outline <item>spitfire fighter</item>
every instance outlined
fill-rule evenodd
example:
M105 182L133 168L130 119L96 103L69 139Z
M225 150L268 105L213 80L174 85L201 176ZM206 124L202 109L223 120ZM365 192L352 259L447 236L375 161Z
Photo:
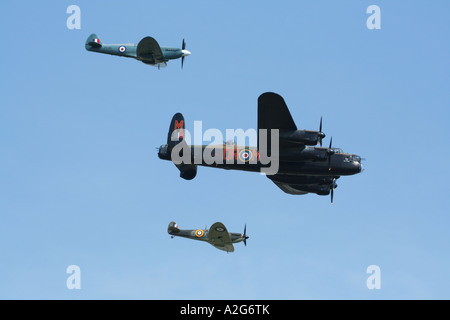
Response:
M96 34L91 34L86 41L85 46L86 50L101 53L136 59L146 64L158 67L158 69L162 67L166 67L169 60L181 58L181 67L183 68L185 57L191 54L186 48L186 44L183 38L182 48L168 47L160 47L157 41L153 38L148 36L144 38L137 44L104 44Z
M229 252L234 252L234 248L233 243L244 242L244 245L246 245L246 240L249 238L246 234L246 225L244 228L244 234L228 232L225 226L221 222L217 222L212 225L210 229L201 229L183 230L179 229L176 223L172 221L169 224L168 228L168 232L171 236L172 239L176 236L188 238L190 239L204 241L209 243L218 249Z
M269 138L272 131L278 132L278 169L276 173L267 175L281 190L288 194L299 195L310 193L321 195L331 195L331 203L333 203L333 191L337 187L336 180L343 176L358 174L362 171L361 157L354 154L345 153L341 149L332 147L332 138L328 148L322 146L322 139L326 136L322 131L322 118L318 131L304 130L298 130L283 98L277 94L268 92L261 95L258 99L258 147L251 147L234 145L230 147L226 144L213 146L198 145L188 146L184 139L185 124L183 115L179 113L175 114L170 125L167 144L160 146L158 154L160 159L173 161L179 170L182 178L188 180L193 179L196 175L198 165L226 169L260 172L267 164L262 163L261 152L276 154ZM208 153L221 158L225 161L206 162L206 158L198 159L198 155ZM265 137L266 147L260 145L261 137ZM184 160L174 159L180 153L179 146Z

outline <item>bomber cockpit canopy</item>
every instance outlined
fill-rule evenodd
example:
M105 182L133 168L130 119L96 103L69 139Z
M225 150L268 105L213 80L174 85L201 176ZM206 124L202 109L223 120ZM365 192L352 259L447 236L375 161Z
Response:
M357 162L361 162L361 157L360 157L356 155L349 155L345 157L344 162L351 162L355 161Z
M341 149L339 148L338 148L331 148L330 150L334 152L336 154L341 154L345 152Z

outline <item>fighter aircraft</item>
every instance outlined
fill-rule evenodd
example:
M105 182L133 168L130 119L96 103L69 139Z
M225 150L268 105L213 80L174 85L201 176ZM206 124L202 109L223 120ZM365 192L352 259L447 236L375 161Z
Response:
M91 34L86 41L85 46L86 50L94 52L133 58L141 61L146 64L158 67L158 69L162 67L166 67L169 60L177 59L181 57L181 67L183 68L185 57L191 54L186 48L186 43L184 38L182 42L182 48L166 47L160 47L157 41L153 38L148 36L144 38L137 44L103 44L103 43L96 34Z
M229 252L234 252L234 248L233 243L237 243L243 241L246 246L246 240L249 238L246 234L246 225L245 225L243 234L238 233L234 233L228 232L225 226L221 222L217 222L212 225L210 229L203 229L180 230L177 225L174 221L169 223L168 232L171 236L172 239L176 236L183 237L196 240L205 241L209 243L218 249Z
M197 172L197 165L226 169L230 169L256 172L268 165L261 162L261 150L266 154L273 153L269 137L274 129L278 129L279 136L278 171L274 174L267 175L281 190L288 194L299 195L310 193L321 195L331 195L331 203L333 203L333 190L337 187L336 180L343 176L356 174L362 171L361 156L345 153L341 149L332 147L332 138L328 148L321 147L325 135L322 131L322 118L320 122L319 131L303 130L298 130L283 98L276 93L268 92L261 95L258 99L258 148L234 145L230 147L225 144L217 146L188 146L184 138L185 124L183 115L179 113L175 114L170 125L167 144L159 146L158 155L160 159L173 161L180 171L180 176L187 180L193 179ZM198 155L208 154L217 155L225 160L236 160L232 161L212 162L204 158L198 159ZM181 155L190 155L181 162L177 159L173 159L172 150L176 156L181 148ZM261 132L266 131L267 135L264 140L268 142L263 150L260 144ZM320 143L320 147L315 146Z

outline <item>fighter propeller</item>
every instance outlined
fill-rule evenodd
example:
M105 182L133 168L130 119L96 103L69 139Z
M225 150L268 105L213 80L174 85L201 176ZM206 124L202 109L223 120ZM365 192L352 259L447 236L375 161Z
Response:
M182 51L181 64L181 68L183 69L184 62L185 56L187 56L191 54L192 53L187 50L186 49L186 43L184 39L184 37L182 43L182 48L181 53Z
M246 235L246 223L244 227L243 240L245 247L246 245L246 240L250 237Z

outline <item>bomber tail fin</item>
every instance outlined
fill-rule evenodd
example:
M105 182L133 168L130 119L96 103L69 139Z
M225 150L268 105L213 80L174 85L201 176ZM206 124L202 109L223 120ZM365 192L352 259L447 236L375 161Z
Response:
M86 50L90 50L93 48L98 48L102 47L103 44L97 35L98 34L91 34L87 39L85 45Z
M182 141L184 140L184 138L185 124L183 115L180 113L176 113L173 117L170 125L168 135L167 142L169 149L171 149L176 145Z
M187 145L184 139L185 129L185 123L183 115L180 113L176 113L173 117L169 129L168 136L166 145L161 146L158 154L161 159L170 160L175 161L172 158L172 151L174 147L182 143L179 155L182 156L183 150L189 150L190 154L190 149ZM179 162L175 164L180 171L180 177L186 180L190 180L196 177L197 169L197 165L192 163ZM191 160L191 156L188 154L187 159Z

